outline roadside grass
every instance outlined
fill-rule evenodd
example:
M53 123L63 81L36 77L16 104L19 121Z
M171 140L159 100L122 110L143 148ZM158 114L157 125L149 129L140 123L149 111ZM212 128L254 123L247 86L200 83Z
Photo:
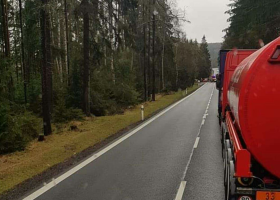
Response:
M140 110L141 104L131 109L127 109L123 114L110 116L86 118L83 122L73 122L65 124L56 131L57 133L48 136L44 142L37 142L37 140L32 141L25 151L0 156L0 195L24 181L44 171L53 166L66 160L84 150L98 143L121 130L128 126L141 120ZM164 108L186 96L183 90L169 95L157 95L157 98L155 102L148 102L144 103L145 109L145 117L148 117L157 111ZM198 89L198 85L188 88L188 94L189 94ZM69 131L71 123L77 125L78 129L74 131Z

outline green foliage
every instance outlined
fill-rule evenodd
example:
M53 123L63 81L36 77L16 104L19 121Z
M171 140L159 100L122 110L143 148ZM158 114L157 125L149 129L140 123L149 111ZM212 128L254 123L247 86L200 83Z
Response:
M82 104L81 99L82 101L82 89L81 68L80 66L82 66L81 56L78 55L73 53L73 55L71 55L71 60L72 68L71 73L69 78L70 82L70 86L66 88L68 89L67 90L66 103L67 107L81 108Z
M56 123L63 123L74 119L81 120L84 116L81 111L84 105L90 105L90 114L100 116L121 113L127 108L135 105L144 100L152 91L152 66L155 66L155 93L170 92L193 85L195 77L197 77L200 51L199 45L195 42L186 40L180 31L180 12L166 1L162 0L155 1L155 5L148 1L142 0L120 1L101 1L91 0L87 1L89 6L83 6L79 0L62 0L50 1L43 5L41 1L27 0L22 0L22 15L20 15L19 2L8 0L8 23L6 27L0 22L0 76L0 96L7 102L2 108L0 135L1 141L5 146L4 152L23 149L27 143L38 134L37 127L33 131L28 121L32 122L34 127L41 126L41 120L37 121L35 116L44 116L45 121ZM3 31L7 28L10 33L10 48L9 56L5 54ZM158 12L155 22L155 35L154 37L151 20L155 8ZM87 11L89 16L89 27L85 29L83 16ZM47 61L43 59L43 52L51 49ZM89 91L89 104L82 94ZM48 131L43 131L46 135L51 131L50 123L47 123ZM46 14L46 23L42 23L42 13ZM46 44L42 46L43 39L44 34L47 38ZM84 37L87 29L89 29L89 39ZM21 31L20 17L22 17L23 26ZM155 52L152 51L153 40L155 44ZM47 91L43 95L42 84ZM47 96L43 104L41 99ZM89 55L88 62L83 62ZM28 87L25 94L24 86ZM89 43L89 49L84 46ZM177 51L174 43L179 47ZM89 79L88 85L84 81ZM47 25L50 20L50 27Z
M41 85L41 81L40 76L32 76L32 78L28 84L27 93L28 98L27 96L28 101L29 109L30 110L36 114L39 115L43 114L42 113L42 96ZM22 89L23 91L23 85L21 85Z
M231 15L228 21L230 22L230 26L225 30L226 32L225 39L223 45L223 49L230 49L235 47L237 48L244 49L260 48L259 40L262 40L266 44L279 36L280 10L279 11L280 2L277 0L254 1L252 0L234 0L230 5L230 10L226 12Z
M64 88L58 88L55 90L56 92L54 95L54 106L52 118L53 122L57 123L61 123L66 122L73 120L82 120L84 117L84 115L81 109L71 107L67 107L66 104L65 98L66 94L65 94L66 92L62 89Z
M123 61L118 63L116 67L118 73L116 75L116 82L115 84L112 82L110 74L107 73L107 71L100 70L95 70L93 74L92 74L90 102L91 100L91 111L94 115L99 116L118 113L128 106L137 104L139 101L139 93L135 90L135 86L133 85L131 80L133 78L129 72L131 70L129 64L128 66L129 61Z
M17 151L24 150L29 141L30 141L38 136L40 132L41 120L30 112L21 107L15 106L11 108L7 103L1 103L0 106L0 154L14 152L12 151Z
M203 36L202 41L200 47L200 51L201 55L199 57L199 72L198 77L199 79L204 78L208 78L210 76L211 70L211 60L209 51L208 46L208 42L207 44L206 38L207 37Z
M196 41L194 42L191 40L187 40L186 38L182 38L180 42L176 48L177 53L176 60L178 67L178 88L185 89L185 88L193 85L195 79L197 75L198 77L198 71L201 67L201 60L204 55L201 49Z
M113 97L117 103L118 104L122 107L126 107L132 105L132 106L137 104L138 102L139 104L138 96L139 98L139 93L137 93L134 89L134 88L127 84L121 84L116 87L115 88L114 93L114 97Z
M84 116L84 115L81 109L73 108L66 108L64 101L62 99L59 104L55 106L53 113L53 122L58 123L62 123L67 122L73 120L83 120Z

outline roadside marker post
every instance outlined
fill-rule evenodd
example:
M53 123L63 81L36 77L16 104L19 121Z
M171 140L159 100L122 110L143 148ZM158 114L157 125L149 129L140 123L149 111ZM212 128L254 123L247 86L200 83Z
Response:
M141 105L141 118L143 122L144 120L144 105Z

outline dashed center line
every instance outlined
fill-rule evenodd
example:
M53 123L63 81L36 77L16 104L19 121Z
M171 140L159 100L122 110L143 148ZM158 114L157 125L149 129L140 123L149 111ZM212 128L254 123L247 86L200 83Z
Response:
M200 137L197 137L193 148L196 149L198 146L198 142L199 144Z
M182 181L181 183L177 194L175 200L181 200L183 197L184 192L186 185L186 181Z
M193 156L194 150L197 149L200 138L199 136L203 125L205 124L205 121L208 115L208 110L213 96L214 90L215 87L213 85L212 93L211 93L207 107L205 111L205 113L202 118L202 122L199 129L194 145L188 161L186 166L185 170L181 179L182 180L179 188L177 192L176 198L173 200L182 200L184 191L186 186L186 181L184 180Z
M203 119L201 125L204 125L205 121L205 119Z

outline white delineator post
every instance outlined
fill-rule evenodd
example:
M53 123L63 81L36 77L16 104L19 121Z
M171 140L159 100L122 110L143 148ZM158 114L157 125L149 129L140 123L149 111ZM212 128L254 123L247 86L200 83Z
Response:
M141 118L143 122L144 119L144 105L141 105Z

